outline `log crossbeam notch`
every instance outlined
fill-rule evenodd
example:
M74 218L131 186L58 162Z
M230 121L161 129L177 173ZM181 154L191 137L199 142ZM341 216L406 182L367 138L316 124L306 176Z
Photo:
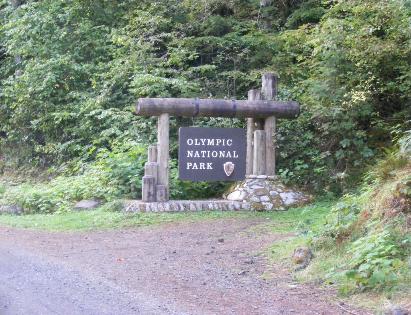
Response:
M300 110L299 103L292 101L276 101L278 76L267 72L262 78L262 90L249 90L248 100L169 98L142 98L137 101L136 114L140 116L158 116L158 145L149 148L149 161L146 166L146 170L143 182L143 201L150 202L163 202L169 200L169 116L186 117L214 117L247 118L247 158L246 175L252 177L274 178L275 172L276 123L277 119L292 119L298 117Z

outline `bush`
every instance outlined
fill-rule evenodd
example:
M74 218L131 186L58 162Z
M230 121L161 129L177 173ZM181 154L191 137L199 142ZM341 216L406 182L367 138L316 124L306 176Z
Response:
M375 231L353 242L348 250L352 257L350 263L346 266L350 269L345 272L347 279L353 281L356 287L361 290L389 288L395 285L405 271L406 263L404 260L406 253L400 245L406 245L409 240L405 239L396 239L389 230L386 228L379 231Z
M83 199L95 198L103 200L109 199L113 194L113 188L108 185L108 177L97 169L93 168L86 171L84 174L75 176L61 176L54 179L47 183L41 183L36 185L24 184L10 188L5 192L0 200L0 204L14 204L23 208L25 213L50 213L68 211L74 202Z
M346 195L334 207L322 229L314 235L313 242L319 249L331 250L331 252L347 252L346 262L337 270L331 270L328 276L342 280L340 283L342 292L347 293L354 291L394 289L402 282L406 282L411 276L408 262L411 258L411 237L409 233L409 215L411 208L411 161L398 151L391 151L380 161L374 167L366 176L361 193Z
M96 161L88 164L79 163L75 169L77 169L77 174L71 174L61 175L46 183L39 183L35 185L27 184L11 187L5 192L0 200L0 203L7 204L16 204L23 208L25 213L50 213L70 210L74 202L84 199L99 199L105 201L110 201L119 198L125 198L138 197L141 190L141 178L144 171L144 163L146 159L144 147L139 146L134 143L131 143L126 146L122 146L111 152L103 150L99 153Z
M112 201L118 199L141 199L141 180L144 174L144 166L147 160L147 148L132 141L118 146L112 151L104 149L97 154L96 161L88 164L80 163L74 168L78 173L58 176L47 183L40 183L35 185L27 184L12 187L6 191L2 191L0 186L0 204L15 204L21 206L25 213L52 213L58 211L66 211L70 210L74 202L84 199L99 199L105 201ZM180 181L178 177L177 162L172 159L170 185L172 199L186 199L211 198L222 194L229 184L218 182L194 182Z
M325 224L321 232L321 239L330 238L340 244L352 237L355 231L355 225L357 224L361 210L361 206L359 201L359 197L354 195L346 195L332 208L331 212L328 216Z
M411 152L411 130L407 130L409 131L406 131L403 137L403 138L400 139L399 142L401 150L402 153L406 154L410 154Z

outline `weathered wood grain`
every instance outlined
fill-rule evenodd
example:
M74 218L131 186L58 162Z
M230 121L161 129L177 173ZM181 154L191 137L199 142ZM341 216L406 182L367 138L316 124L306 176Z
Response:
M254 150L253 171L253 175L266 175L266 148L265 144L266 140L266 135L264 130L257 130L255 131L254 132Z
M275 140L276 120L276 116L271 116L266 118L264 124L264 128L266 135L266 144L265 142L266 150L266 175L271 176L275 176L276 160ZM277 76L271 73L265 73L262 78L262 95L265 100L269 101L274 100L277 96L277 83L278 79Z
M253 161L254 153L253 146L255 126L255 119L253 118L247 118L247 147L246 156L247 154L246 161L246 175L251 175L253 172ZM248 99L249 101L260 100L261 98L261 91L258 89L253 89L248 92Z
M169 200L169 114L164 113L159 116L158 121L158 154L157 161L159 166L158 171L158 178L157 183L160 185L164 185L166 190L165 193L165 201Z
M157 156L158 154L157 145L150 145L148 149L148 162L157 162Z
M256 100L252 101L246 100L205 99L170 98L140 98L137 104L136 114L142 116L159 116L165 113L175 116L188 117L216 117L249 118L266 118L272 116L279 118L296 118L299 114L300 108L298 103L293 101L286 102L266 100Z
M145 175L152 176L155 178L155 184L157 184L158 176L158 163L154 162L147 162L145 165Z
M164 202L168 201L168 198L167 189L165 185L157 185L156 188L156 198L157 202Z
M149 175L145 175L143 178L142 183L142 201L145 202L155 202L156 200L156 186L155 179L153 176Z

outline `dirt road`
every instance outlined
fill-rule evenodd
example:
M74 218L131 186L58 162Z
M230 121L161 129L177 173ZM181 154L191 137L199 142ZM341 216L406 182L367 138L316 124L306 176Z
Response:
M332 292L294 283L288 271L270 267L262 254L270 244L289 235L272 234L266 229L263 220L237 219L227 219L190 223L176 223L152 227L115 231L55 233L21 230L0 227L0 314L170 314L348 314L342 309L347 309L359 314L366 313L347 305L339 306Z

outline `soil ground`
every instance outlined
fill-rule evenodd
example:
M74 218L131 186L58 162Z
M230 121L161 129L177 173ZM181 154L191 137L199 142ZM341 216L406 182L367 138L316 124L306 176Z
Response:
M277 241L292 236L288 234L274 234L265 227L264 219L231 219L209 220L199 222L181 222L131 229L85 232L47 232L0 227L0 314L216 314L370 314L366 311L340 302L334 291L294 282L290 273L286 268L269 263L264 254L269 246Z

